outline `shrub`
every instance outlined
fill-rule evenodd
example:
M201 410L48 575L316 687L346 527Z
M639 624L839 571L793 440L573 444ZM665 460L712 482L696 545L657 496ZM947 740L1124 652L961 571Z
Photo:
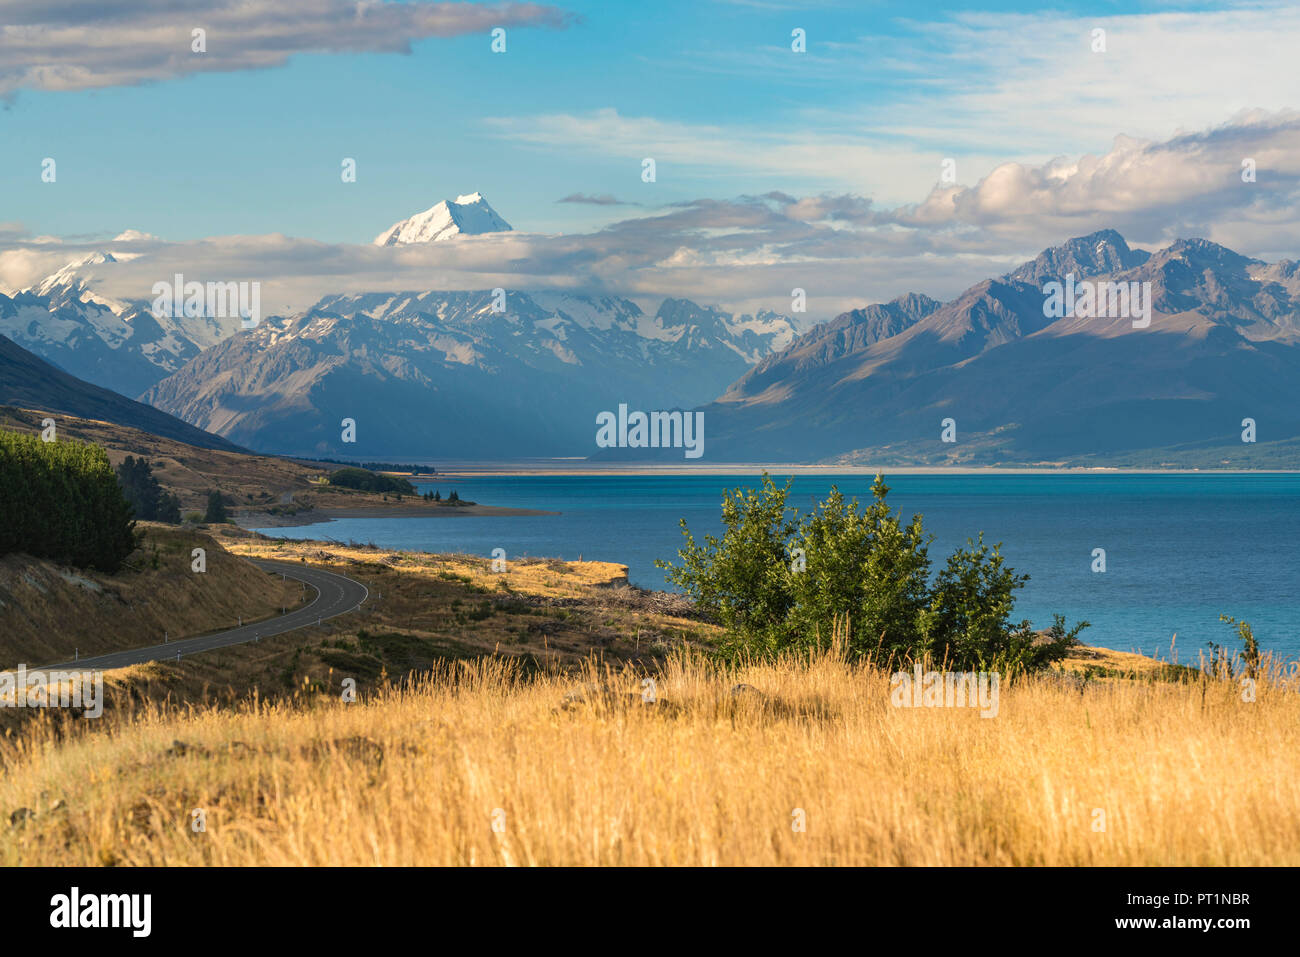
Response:
M837 488L800 523L796 546L807 565L804 573L792 573L791 585L796 611L792 619L797 635L825 635L835 617L849 617L849 647L855 654L877 651L887 655L902 655L910 651L929 601L927 583L929 571L928 544L919 515L906 525L886 506L887 487L879 475L872 484L873 502L861 512L856 498L847 504Z
M772 652L792 644L792 631L788 618L795 605L787 557L794 526L787 516L786 500L791 483L779 488L765 472L759 489L723 491L722 518L726 530L721 539L707 534L702 545L695 541L684 519L680 522L686 542L678 554L683 563L680 568L659 560L655 565L668 571L667 580L683 588L695 601L699 608L720 622L734 638L732 650L745 649L761 653Z
M722 652L767 655L784 650L826 644L836 621L847 620L847 653L895 662L925 657L955 669L1011 672L1041 668L1063 656L1088 622L1067 630L1062 615L1044 635L1034 632L1028 621L1012 624L1015 594L1029 579L1006 566L999 546L986 546L982 537L955 551L931 583L928 538L918 514L906 523L887 506L888 487L878 475L872 485L873 501L863 509L855 499L847 502L837 488L805 517L786 505L790 483L778 488L764 472L759 489L725 491L721 510L725 534L696 543L684 519L680 567L660 560L655 564L727 631Z
M228 522L228 518L223 495L217 490L211 490L208 494L207 504L204 522L210 524L220 524Z
M1260 650L1251 625L1244 621L1237 621L1234 617L1220 614L1220 620L1234 627L1238 637L1242 641L1243 649L1239 656L1235 653L1230 655L1213 641L1208 643L1212 652L1212 670L1225 670L1229 678L1233 677L1238 660L1243 667L1245 676L1251 678L1257 677L1261 662Z

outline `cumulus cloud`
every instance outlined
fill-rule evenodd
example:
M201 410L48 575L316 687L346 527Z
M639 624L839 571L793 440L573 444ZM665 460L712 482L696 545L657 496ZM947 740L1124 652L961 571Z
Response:
M884 209L851 192L798 196L781 191L724 199L704 198L674 204L585 233L552 235L518 232L463 236L449 242L386 247L326 243L274 234L169 242L129 230L109 243L63 242L28 236L13 224L0 225L0 283L19 289L93 250L108 248L122 261L94 271L99 293L121 299L146 298L153 284L178 272L197 281L257 280L263 283L263 304L268 313L301 311L327 293L445 289L552 289L625 295L645 301L677 295L740 310L789 310L793 288L807 291L809 316L820 318L916 290L944 300L985 277L1003 274L1050 245L1103 228L1117 228L1131 241L1151 249L1180 237L1204 237L1261 259L1296 258L1300 250L1300 112L1245 113L1220 126L1155 142L1120 136L1106 155L1054 159L1039 165L1004 163L974 185L936 188L915 203ZM1243 160L1254 160L1255 182L1243 181Z
M1002 164L972 186L935 187L923 202L901 207L878 216L876 221L914 228L969 226L1000 234L1027 238L1073 235L1107 224L1140 242L1158 242L1190 233L1213 239L1228 232L1250 247L1268 249L1295 248L1300 204L1300 111L1247 112L1220 126L1158 142L1117 136L1110 151L1100 156L1060 157L1034 167L1014 162Z
M493 27L566 27L574 18L557 7L535 3L503 3L491 6L422 0L400 3L383 0L298 0L290 5L280 0L5 0L0 5L0 95L20 89L71 90L135 84L201 72L246 70L282 66L292 55L302 53L409 53L414 40L490 31ZM206 53L193 52L193 30L205 30Z

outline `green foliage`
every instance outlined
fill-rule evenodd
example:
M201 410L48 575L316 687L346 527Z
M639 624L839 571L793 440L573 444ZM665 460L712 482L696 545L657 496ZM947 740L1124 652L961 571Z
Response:
M787 506L790 483L778 488L765 472L759 489L723 492L723 537L708 535L698 544L682 520L685 545L679 552L680 566L658 560L669 581L684 589L702 610L727 628L724 652L758 654L827 644L836 623L847 622L847 653L895 662L925 657L955 669L997 670L1004 673L1041 668L1063 657L1087 622L1067 630L1062 616L1041 636L1026 621L1011 623L1015 594L1029 579L1006 566L999 546L986 546L982 535L954 553L931 583L928 537L918 514L907 523L887 506L888 487L879 475L872 484L872 501L864 508L835 489L806 516Z
M332 472L329 477L329 485L371 492L405 494L416 494L416 488L408 481L397 477L378 474L361 468L348 467Z
M229 521L223 496L218 490L209 490L204 522L208 524L221 524Z
M103 448L96 445L65 442L46 443L38 437L0 430L0 554L19 552L79 567L92 567L110 573L116 572L136 546L131 510Z
M679 554L683 564L680 568L659 560L655 565L668 571L667 580L683 588L695 601L698 607L719 621L734 638L732 650L747 650L762 653L774 651L791 644L791 628L787 619L795 605L787 556L795 525L787 516L786 500L790 486L777 487L765 472L759 489L723 491L722 516L725 531L721 539L707 534L702 545L696 542L683 518L681 525L686 542Z
M1006 670L1031 655L1035 634L1026 620L1014 627L1011 622L1015 594L1029 579L1029 575L1018 575L1006 565L999 546L987 546L981 532L977 541L970 540L952 554L936 579L932 592L926 649L935 659L977 663L981 670Z
M179 524L180 520L180 504L176 496L163 490L153 473L151 466L143 457L138 459L129 454L115 472L124 495L133 508L134 519Z
M856 499L846 503L837 488L800 523L795 548L800 549L808 566L804 572L791 572L791 587L796 610L791 620L795 636L824 635L837 617L849 618L849 651L859 654L875 651L900 658L912 651L928 605L929 543L918 515L905 525L886 505L887 487L878 475L872 485L873 501L862 511Z
M1227 671L1228 677L1232 677L1238 657L1244 668L1246 677L1253 678L1257 677L1260 666L1260 650L1251 625L1244 621L1237 621L1234 617L1220 614L1220 620L1233 626L1243 645L1243 649L1239 656L1235 654L1231 655L1215 643L1209 642L1212 653L1212 670L1223 669Z

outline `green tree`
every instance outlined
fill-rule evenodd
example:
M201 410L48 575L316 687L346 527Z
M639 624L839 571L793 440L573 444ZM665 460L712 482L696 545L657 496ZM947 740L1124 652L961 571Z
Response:
M179 500L172 494L163 490L146 459L128 455L116 470L116 476L126 498L133 508L135 518L140 520L179 523L180 519Z
M409 481L394 476L382 475L361 468L350 467L337 470L329 475L329 485L371 492L394 493L399 494L415 494L415 488Z
M92 567L111 573L117 571L136 546L131 510L103 447L75 442L45 442L35 436L0 430L0 553L20 552L79 567Z
M206 511L204 522L210 524L221 524L229 521L223 496L218 490L211 490L208 494Z
M172 524L179 524L181 520L180 502L178 497L172 493L164 492L160 495L157 513L157 521Z
M872 485L873 502L863 511L856 499L848 503L834 486L828 498L800 521L794 547L807 567L801 572L792 564L791 590L795 608L792 618L796 635L806 638L817 634L823 641L832 621L848 619L850 650L860 654L875 652L887 657L903 655L913 647L928 605L929 543L918 514L907 524L887 506L888 487L878 475Z
M760 488L725 490L722 506L723 537L706 535L702 544L696 542L683 518L680 524L686 541L679 553L681 567L658 559L655 565L667 571L666 579L682 588L701 609L724 625L730 634L733 650L745 649L761 653L773 651L796 642L795 624L788 619L795 603L790 580L790 543L795 527L786 504L790 483L780 488L764 472Z

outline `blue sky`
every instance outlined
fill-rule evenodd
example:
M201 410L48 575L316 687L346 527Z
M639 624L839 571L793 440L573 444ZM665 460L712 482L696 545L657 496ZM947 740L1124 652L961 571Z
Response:
M1091 227L1118 226L1136 243L1157 244L1189 231L1212 234L1258 255L1294 251L1300 227L1269 216L1289 198L1228 221L1220 188L1189 182L1148 211L1147 196L1171 183L1170 174L1105 187L1122 209L1092 197L1071 178L1085 155L1102 157L1107 170L1133 167L1115 137L1140 140L1146 160L1183 136L1234 127L1246 111L1264 111L1272 149L1289 152L1289 111L1300 107L1300 81L1292 65L1300 23L1294 10L1275 4L1081 3L843 3L814 7L768 2L554 3L549 11L506 9L507 53L493 54L484 17L432 37L399 22L356 43L343 0L255 1L269 23L275 10L302 11L311 40L287 44L284 65L255 69L261 49L285 45L255 19L229 32L209 26L207 55L158 50L147 29L157 21L181 31L210 21L202 14L152 20L139 13L162 0L106 1L91 24L70 0L2 0L0 24L54 22L60 29L89 31L118 49L112 61L63 43L30 44L34 64L47 52L60 68L1 67L0 220L20 242L56 236L71 247L102 242L130 227L177 244L213 237L279 234L331 244L364 244L394 221L459 193L480 190L519 232L592 235L608 224L661 215L702 200L728 202L778 191L792 198L842 195L873 211L909 211L862 225L919 275L937 256L955 264L953 282ZM785 242L778 257L789 263L842 236L842 221L826 221L827 230ZM1025 169L1058 193L1048 209L1033 210L1035 189L1016 192L1012 167ZM953 158L966 210L955 215L939 180L942 160ZM693 248L674 265L723 267L724 258ZM574 194L614 196L629 206L556 202ZM344 185L338 172L344 156L358 160L358 182ZM38 181L43 157L58 161L57 184ZM641 182L641 158L657 161L657 182ZM795 26L807 31L807 53L789 49ZM1108 31L1103 54L1089 49L1094 27ZM645 271L621 285L649 290L655 279ZM744 254L755 264L773 249L758 241ZM199 64L240 66L228 72L193 72ZM363 52L293 52L352 45ZM1226 182L1238 162L1225 145ZM1213 145L1192 144L1188 153L1202 158ZM713 228L698 218L683 235ZM409 43L410 54L377 51Z
M640 182L640 155L612 156L518 141L490 120L614 110L620 117L781 133L826 125L808 118L818 111L850 117L864 136L893 122L885 107L915 94L919 85L955 88L973 79L955 56L921 61L937 47L925 28L967 13L1056 13L1112 22L1139 9L1168 12L1169 4L962 4L870 3L794 9L776 3L559 3L582 19L565 29L509 28L506 54L492 54L486 34L416 40L411 54L298 54L283 68L192 75L140 85L76 91L20 91L0 116L5 142L0 164L7 200L3 216L43 233L113 235L129 226L175 240L224 233L281 232L340 242L365 240L395 220L444 197L480 188L515 227L554 232L589 226L615 211L554 202L577 191L654 204L779 190L794 193L842 188L843 178L772 167L720 170L677 161L650 133L643 138L645 156L660 153L657 184ZM1004 159L1039 158L1035 145L1001 141L992 126L986 144L946 142L942 129L905 137L882 129L877 142L910 150L930 139L936 158L978 156L1000 147ZM1104 150L1124 122L1117 116L1115 128L1080 128L1058 151ZM59 189L30 189L44 156L59 161ZM902 192L897 185L864 169L859 181L877 195ZM343 186L337 171L344 155L358 159L359 182ZM790 30L806 29L809 51L800 58L789 51ZM239 38L211 35L209 55ZM904 69L895 63L911 57L919 61Z

